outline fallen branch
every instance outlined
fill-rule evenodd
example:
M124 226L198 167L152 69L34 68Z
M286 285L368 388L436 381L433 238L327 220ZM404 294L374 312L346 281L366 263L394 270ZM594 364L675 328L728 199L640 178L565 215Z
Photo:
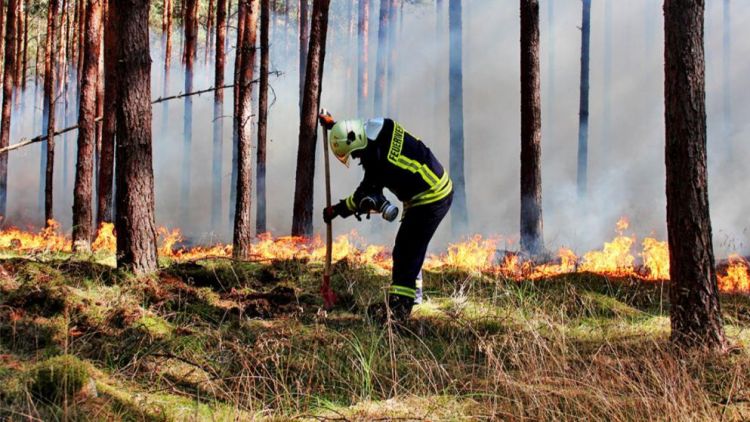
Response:
M199 95L223 89L234 87L234 84L229 84L219 87L212 87L202 90L185 93L181 93L176 95L165 97L160 97L152 101L151 104L156 104L172 100L179 99L191 96ZM31 139L23 138L17 143L0 149L0 155L19 148L32 144L44 141L47 139L47 134L39 135ZM61 135L79 128L78 124L55 132L54 136ZM283 73L277 70L269 72L269 75L279 76ZM254 84L259 83L259 79L254 79L247 84ZM104 117L100 116L95 119L95 123L101 121Z

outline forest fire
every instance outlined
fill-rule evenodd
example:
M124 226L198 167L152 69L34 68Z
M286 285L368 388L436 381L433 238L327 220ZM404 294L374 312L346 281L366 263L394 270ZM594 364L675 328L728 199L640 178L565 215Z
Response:
M427 257L424 267L429 270L450 269L487 274L521 280L533 280L569 273L586 272L619 277L635 277L645 280L667 280L669 276L669 256L667 243L650 237L643 239L641 252L636 256L633 252L637 237L625 234L629 226L626 218L617 222L616 236L600 250L589 251L580 256L569 248L559 248L553 262L537 263L524 259L515 252L502 252L497 249L501 238L475 235L464 241L450 244L444 253ZM302 237L286 236L275 237L267 233L258 236L251 247L251 260L268 261L294 259L313 262L322 262L325 256L325 244L319 236L308 239ZM36 233L12 228L0 231L0 249L19 253L68 252L72 250L71 240L61 232L58 222L52 222L51 226ZM355 232L337 237L333 244L333 262L347 259L353 263L371 265L387 270L393 268L390 255L385 246L370 244ZM232 246L222 244L188 247L180 246L184 239L179 229L158 228L160 256L180 261L232 257ZM726 271L719 271L719 290L726 292L750 292L750 264L738 255L731 255ZM92 246L94 253L113 254L117 246L113 224L105 224L100 227Z

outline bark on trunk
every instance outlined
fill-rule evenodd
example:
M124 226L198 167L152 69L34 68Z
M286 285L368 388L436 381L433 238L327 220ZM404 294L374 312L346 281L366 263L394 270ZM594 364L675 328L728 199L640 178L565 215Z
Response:
M257 147L256 184L256 233L263 233L267 231L266 222L266 157L267 135L268 105L268 82L269 60L269 22L270 18L269 13L269 0L261 0L261 26L260 33L261 39L260 43L261 47L260 71L259 104Z
M16 21L15 36L15 50L16 54L14 66L15 74L13 80L13 86L17 88L19 87L22 79L23 67L22 68L23 58L23 45L24 11L24 5L23 0L17 0L15 3L17 7L15 21ZM20 92L16 92L16 104L20 105Z
M204 56L204 61L206 64L209 62L211 50L213 43L213 34L212 30L214 25L213 21L214 17L214 0L209 0L208 5L206 21L206 42Z
M223 141L223 110L224 98L223 89L217 89L214 93L214 118L213 123L212 184L212 205L211 224L214 231L218 230L220 225L223 205L222 185ZM224 86L225 58L226 18L227 13L226 8L227 0L218 0L217 11L215 73L214 87Z
M83 50L79 53L83 54L83 70L81 78L79 114L78 121L78 145L73 210L73 230L72 237L74 249L80 251L90 251L90 243L94 233L92 226L93 213L92 208L92 192L94 168L94 148L96 136L96 95L100 48L101 0L80 0L86 2L86 24Z
M118 268L128 269L137 274L151 273L157 269L157 251L154 215L154 183L152 163L152 145L151 122L152 114L150 80L149 34L148 30L149 0L112 0L110 16L118 22L116 63L118 99L117 104L117 177L117 216L116 220Z
M297 159L295 193L293 211L292 235L299 236L311 236L313 231L312 215L314 192L315 154L317 139L317 117L320 104L320 98L324 65L329 8L330 0L314 0L310 38L310 45L307 63L304 93L300 123L299 142Z
M705 88L704 35L704 0L666 0L664 4L665 28L665 62L666 182L668 239L670 254L670 288L672 341L683 347L725 348L726 343L723 329L713 251L711 223L709 212L707 180Z
M162 27L164 42L164 61L162 95L164 96L168 96L169 81L169 77L172 55L172 14L173 4L172 0L165 0ZM169 129L169 102L163 102L162 111L161 134L167 134Z
M396 118L396 87L395 85L397 56L397 39L396 39L399 8L398 0L391 0L388 27L388 49L389 57L386 71L387 83L387 114L392 117Z
M47 26L47 40L45 56L45 75L44 92L45 94L44 111L46 119L43 123L43 130L47 135L47 140L42 144L47 147L43 149L43 153L44 207L45 224L47 227L54 218L53 201L53 185L55 142L54 138L55 126L55 71L56 57L55 50L57 30L56 17L58 9L57 0L50 0L48 9Z
M26 6L24 9L24 19L23 42L22 70L21 77L21 86L22 92L25 91L27 80L28 51L28 35L29 13L30 0L26 0Z
M7 147L9 143L11 119L12 94L14 84L15 56L13 47L16 42L15 25L9 23L6 28L5 39L6 44L5 51L3 79L3 88L2 111L0 126L0 148ZM7 185L8 153L0 155L0 219L0 224L4 223L4 219L6 215L7 203ZM7 22L13 22L15 21L19 0L9 0L7 7Z
M368 98L368 49L369 15L369 10L370 0L359 0L358 31L358 70L357 83L358 97L357 110L358 116L363 117L366 115Z
M379 14L378 45L377 54L374 95L374 113L379 116L383 116L385 111L384 108L384 101L386 78L388 26L390 7L390 0L381 0Z
M462 56L462 11L461 0L449 0L449 25L450 29L449 42L449 100L450 114L449 118L450 130L450 155L449 172L453 181L454 195L451 218L453 235L465 234L468 224L468 219L465 188L464 167L464 139L463 116L463 89Z
M118 17L113 15L115 8L113 4L116 0L108 0L105 17L104 46L103 54L104 58L104 102L101 143L101 151L99 160L99 181L97 199L97 227L103 223L114 221L113 181L114 177L115 151L115 138L117 126L117 116L118 74L116 70L117 66L117 49L119 25Z
M237 47L235 51L233 111L233 133L232 156L232 166L230 188L229 221L234 225L235 218L238 170L238 156L239 134L238 128L239 102L240 93L239 90L241 86L240 79L240 72L242 63L241 56L241 50L242 40L244 33L246 6L246 0L238 0Z
M590 39L590 26L591 0L583 0L582 13L582 25L580 91L579 128L578 147L577 190L579 199L585 198L587 190L588 154L588 130L589 108L589 61Z
M521 0L520 9L521 29L521 182L520 242L522 251L534 256L544 250L543 236L541 162L541 113L539 45L540 41L539 20L539 0Z
M241 47L240 88L237 119L238 133L238 165L237 198L234 225L233 248L233 257L243 260L249 256L252 236L251 217L251 203L252 199L251 184L251 142L252 86L250 82L253 78L253 73L255 61L255 47L257 27L257 20L259 12L259 0L240 0L246 2L245 20Z
M300 91L299 98L300 109L302 105L304 93L305 76L308 51L309 36L308 13L308 0L299 0L299 93Z
M183 128L184 134L180 199L180 224L186 229L190 224L190 204L192 161L192 128L193 100L192 96L187 96L185 102ZM184 57L185 67L185 77L184 92L193 92L194 66L197 53L198 21L198 0L186 0L185 9L185 53Z

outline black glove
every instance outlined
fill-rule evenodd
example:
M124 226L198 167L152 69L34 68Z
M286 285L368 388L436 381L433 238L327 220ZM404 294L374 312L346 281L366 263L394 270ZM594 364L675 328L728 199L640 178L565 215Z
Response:
M330 223L335 217L340 216L344 218L348 217L351 213L346 205L345 201L341 200L338 204L330 207L324 208L323 213L323 219L326 224Z

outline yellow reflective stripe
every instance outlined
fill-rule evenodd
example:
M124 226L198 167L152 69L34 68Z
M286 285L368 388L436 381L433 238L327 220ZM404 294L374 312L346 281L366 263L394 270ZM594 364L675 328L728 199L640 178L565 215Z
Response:
M411 207L433 203L438 201L448 196L452 191L452 182L446 172L439 184L433 188L416 195L404 204L405 209Z
M416 298L416 290L408 287L395 285L391 285L390 290L389 288L389 293L402 296L408 297L413 299Z
M432 187L439 182L439 178L435 174L428 166L417 161L409 158L401 154L404 140L405 132L402 126L394 122L394 128L391 143L389 150L388 157L389 162L390 162L398 167L413 173L418 173L428 185Z
M352 195L347 198L346 199L346 204L347 208L351 211L356 211L356 205L355 205L353 195Z

